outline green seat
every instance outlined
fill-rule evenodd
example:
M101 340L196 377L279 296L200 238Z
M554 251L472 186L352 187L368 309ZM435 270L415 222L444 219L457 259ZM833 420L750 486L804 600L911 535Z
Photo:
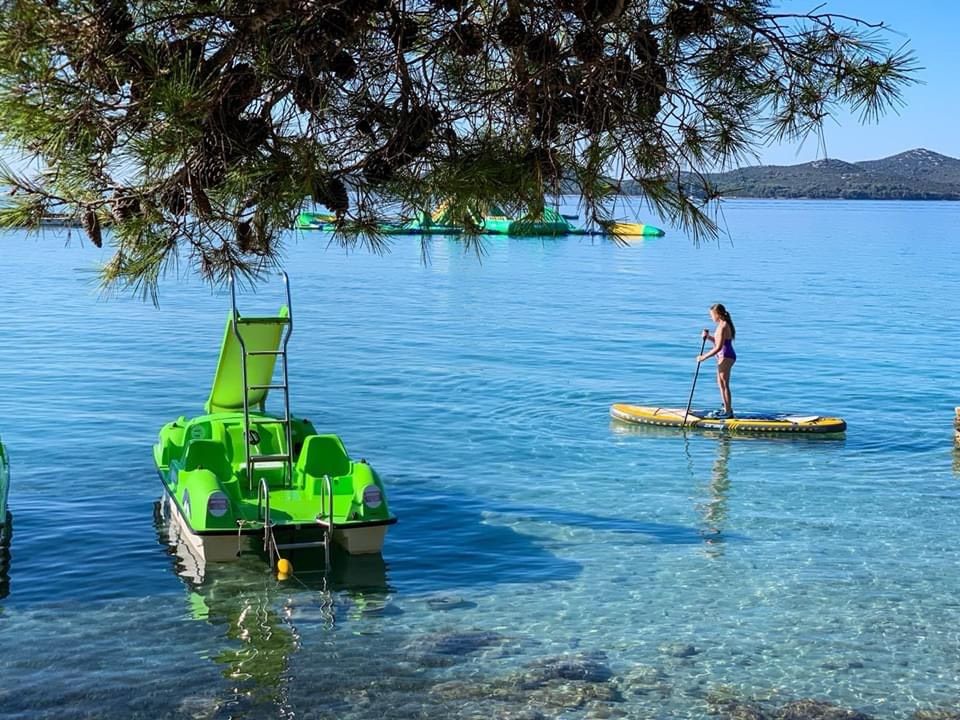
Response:
M320 477L327 475L334 477L350 474L351 461L338 435L330 434L326 435L309 435L305 440L297 462L297 470L315 477Z
M193 440L188 443L183 458L183 471L190 471L200 469L206 469L212 472L223 481L232 475L232 471L220 443L213 440Z

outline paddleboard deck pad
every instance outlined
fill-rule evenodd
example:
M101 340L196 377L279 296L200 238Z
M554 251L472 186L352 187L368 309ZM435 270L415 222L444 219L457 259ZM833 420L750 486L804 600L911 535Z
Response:
M666 408L616 403L610 407L610 416L619 421L636 424L679 428L683 427L738 432L765 433L838 433L846 431L846 422L840 418L816 415L739 413L733 418L711 418L705 410L691 409L684 422L685 408Z

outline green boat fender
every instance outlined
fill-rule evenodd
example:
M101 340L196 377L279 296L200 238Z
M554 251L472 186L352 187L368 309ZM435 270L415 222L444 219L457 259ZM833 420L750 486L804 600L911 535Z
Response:
M381 482L372 468L363 460L353 463L354 492L352 512L352 516L358 519L372 520L383 519L389 516L386 498Z
M197 531L216 529L231 529L236 527L228 496L223 490L218 477L231 477L231 470L224 454L222 445L215 440L200 439L189 441L184 455L182 468L176 468L176 495L190 527Z

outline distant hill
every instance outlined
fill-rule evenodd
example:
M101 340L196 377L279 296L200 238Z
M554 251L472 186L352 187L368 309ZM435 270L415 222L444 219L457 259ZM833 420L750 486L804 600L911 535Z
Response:
M960 160L925 149L914 149L884 159L851 163L833 159L820 160L791 166L753 166L707 176L725 197L852 199L941 200L960 200ZM625 183L623 189L627 193L638 188Z

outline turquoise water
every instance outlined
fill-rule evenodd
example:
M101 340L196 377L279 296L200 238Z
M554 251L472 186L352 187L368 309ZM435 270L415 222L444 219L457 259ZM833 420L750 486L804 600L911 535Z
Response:
M957 204L734 201L724 207L732 239L695 247L677 231L622 247L590 239L490 240L480 261L448 239L432 241L427 265L416 240L398 239L386 257L334 249L323 234L291 235L288 256L296 325L291 344L292 407L380 470L400 522L390 530L382 559L339 559L329 583L297 558L298 579L278 584L258 561L202 568L173 545L154 509L160 488L150 447L163 422L202 410L230 299L195 280L165 281L159 309L128 297L101 297L89 272L103 255L63 232L1 235L0 432L11 453L13 536L0 584L0 717L341 718L696 718L752 701L767 713L804 698L828 702L879 718L909 718L917 710L960 707L960 486L952 440L953 407L960 404L954 308L960 259ZM843 440L755 439L631 430L608 420L610 402L685 405L709 304L725 302L738 328L734 399L737 409L840 414L850 426ZM281 286L273 283L241 297L241 310L272 311L281 303ZM695 406L720 406L709 366L697 383Z

